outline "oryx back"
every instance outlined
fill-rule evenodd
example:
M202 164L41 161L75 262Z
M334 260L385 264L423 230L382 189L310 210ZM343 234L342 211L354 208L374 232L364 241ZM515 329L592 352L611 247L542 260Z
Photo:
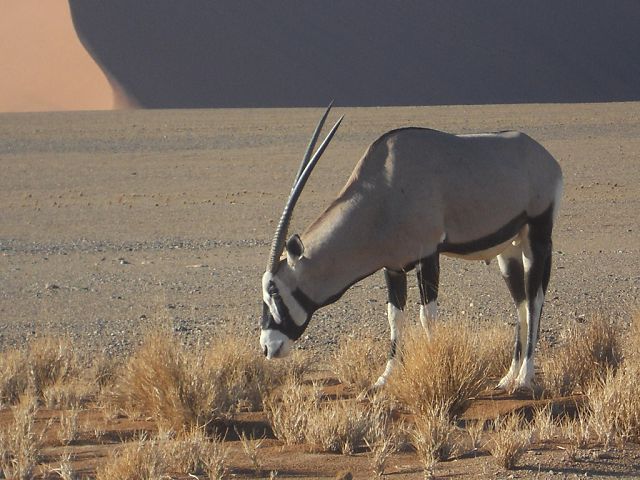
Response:
M490 249L507 243L515 237L530 218L541 215L554 204L562 177L559 165L544 148L525 134L514 132L472 135L455 135L423 128L404 128L387 133L374 142L359 162L342 192L330 207L304 234L311 237L338 229L345 231L340 237L342 243L359 243L385 259L384 267L403 268L436 251L472 257L474 252L487 250L479 258L491 258L501 252Z

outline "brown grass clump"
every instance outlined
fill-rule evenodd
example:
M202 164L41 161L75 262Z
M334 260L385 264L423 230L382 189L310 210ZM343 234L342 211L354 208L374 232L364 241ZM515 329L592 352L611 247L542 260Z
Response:
M484 364L487 372L487 376L496 383L508 370L511 363L513 352L514 335L512 327L503 323L492 322L477 326L471 328L475 337L475 343L478 349L476 354L479 362Z
M341 453L349 455L353 454L357 448L365 445L365 439L373 427L375 420L373 411L355 402L329 401L331 402L322 403L318 409L308 412L309 416L305 433L305 441L310 444L313 451Z
M332 365L333 371L341 382L354 386L357 390L362 391L368 389L373 385L384 368L385 356L384 348L381 342L377 342L373 338L359 337L349 337L341 340L338 350L334 353Z
M576 418L567 418L560 424L559 429L561 437L568 442L567 449L567 456L574 461L578 458L578 450L581 449L587 448L591 437L589 423L589 416L588 412L584 410L580 410Z
M79 434L78 415L78 410L73 408L68 410L63 411L60 416L60 427L58 432L58 436L62 444L67 445L78 439Z
M615 372L611 370L602 378L596 381L587 389L588 407L589 411L587 423L590 431L595 435L598 441L608 447L613 443L622 443L627 440L640 440L640 384L638 380L640 373L640 365L630 364L622 367Z
M365 440L376 427L382 414L380 408L369 408L354 401L323 401L320 387L316 385L305 385L293 379L287 382L283 387L265 399L265 410L275 436L288 445L307 443L314 452L335 452L350 454L365 444Z
M498 464L505 469L510 470L514 468L517 462L530 444L532 433L529 429L522 427L523 421L520 415L511 415L507 417L496 421L495 432L489 446L490 452Z
M631 315L630 327L624 338L622 347L623 349L626 363L632 363L636 365L640 365L640 309L636 309Z
M279 391L272 393L265 398L265 412L270 423L275 436L286 444L291 445L304 443L309 419L309 413L318 409L320 405L321 397L320 389L318 385L307 386L294 379L289 379Z
M481 336L466 326L441 323L434 326L431 338L429 340L420 327L407 331L401 353L403 361L396 375L392 376L389 383L389 390L396 399L408 406L415 415L427 415L431 410L433 405L447 405L450 409L450 414L454 415L462 409L470 397L476 395L483 387L492 364L490 346L480 344Z
M33 340L26 348L13 350L4 353L0 358L0 404L5 405L15 404L28 390L39 400L43 400L50 388L58 388L74 379L77 379L83 370L76 355L72 344L68 339L52 337Z
M262 476L263 472L263 462L259 450L265 439L265 437L256 438L255 436L249 436L244 432L239 432L236 430L244 452L247 457L250 461L254 469L255 476Z
M207 352L187 352L171 334L156 333L148 336L140 349L132 355L116 383L115 392L111 402L128 414L150 416L157 420L162 427L179 431L200 425L206 425L235 410L256 410L262 407L262 391L275 380L275 372L245 339L229 338L218 339Z
M153 480L167 477L169 470L169 466L166 458L155 440L149 441L144 438L136 442L131 442L124 445L109 456L102 465L99 466L96 471L96 480L111 480L117 478L123 480Z
M451 421L449 415L450 409L449 405L442 403L431 404L421 414L416 416L414 428L411 431L411 440L415 448L419 459L423 466L425 478L433 478L433 471L436 464L440 461L448 459L452 452L453 448L451 437L456 428Z
M543 388L545 395L551 397L566 396L577 390L584 390L595 380L605 375L608 370L618 368L622 361L622 351L619 334L616 327L612 325L601 315L596 315L590 322L583 327L570 330L567 334L564 344L555 350L544 355L542 364L543 376Z
M370 451L371 467L375 478L382 478L388 458L401 447L407 435L407 433L404 422L394 424L391 420L391 409L384 401L374 397L372 407L375 410L372 413L372 423L367 436L364 441Z
M173 338L165 334L158 333L147 337L142 347L132 355L125 367L121 378L117 381L112 401L129 415L145 415L157 419L162 428L173 428L181 431L188 425L207 422L202 417L205 413L208 398L205 386L199 381L180 344ZM138 457L144 454L143 443L140 448L127 450L124 455Z
M150 440L143 438L137 441L128 443L114 451L96 471L96 480L109 480L113 479L130 480L155 480L163 478L174 478L169 474L201 475L206 474L211 479L222 479L226 472L226 458L229 451L218 438L211 439L206 437L201 429L196 429L175 438L170 434L166 433Z
M22 397L17 405L12 408L13 420L8 425L4 425L0 433L0 468L4 477L21 480L31 479L37 462L40 440L34 432L34 419L37 408L36 399L28 395Z

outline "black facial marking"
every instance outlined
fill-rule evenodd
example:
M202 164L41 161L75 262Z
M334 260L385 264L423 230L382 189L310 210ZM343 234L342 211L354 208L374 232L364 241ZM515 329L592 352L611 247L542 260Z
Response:
M278 330L294 341L300 337L306 328L312 315L318 307L311 299L304 294L301 290L297 289L292 292L292 296L297 300L306 312L306 318L304 323L300 326L295 323L286 304L283 300L274 281L270 281L266 290L274 301L277 310L281 319L281 323L277 323L273 317L267 304L263 302L263 311L261 323L261 329L267 329Z

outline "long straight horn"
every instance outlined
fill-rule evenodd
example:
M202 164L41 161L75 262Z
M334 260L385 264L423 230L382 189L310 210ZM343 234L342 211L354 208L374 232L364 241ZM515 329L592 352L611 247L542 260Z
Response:
M311 159L305 162L297 178L293 188L285 206L273 239L269 259L266 270L274 274L278 260L283 250L288 228L293 210L298 199L313 169L329 144L344 117L340 117Z
M333 105L333 99L326 109L317 126L311 138L304 156L297 173L295 179L292 189L294 189L312 154L316 144L317 140L328 115Z

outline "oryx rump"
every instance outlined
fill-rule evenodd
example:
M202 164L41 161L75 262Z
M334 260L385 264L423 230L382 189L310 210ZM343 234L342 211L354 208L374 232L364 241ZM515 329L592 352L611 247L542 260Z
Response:
M543 301L551 271L552 227L562 191L562 174L559 165L542 146L523 133L509 132L468 135L456 135L423 128L402 128L385 133L370 145L337 198L303 233L284 241L294 205L312 169L339 126L338 121L314 156L310 158L319 132L328 113L328 108L313 136L276 232L263 282L262 348L269 358L283 356L305 329L314 311L337 300L351 285L383 268L388 288L388 317L391 329L391 352L387 367L377 384L382 386L393 368L407 294L406 271L416 268L421 298L420 318L425 329L436 317L440 254L475 260L488 260L497 256L500 269L516 305L519 321L516 326L515 345L511 367L498 386L502 388L530 388L534 372L533 359ZM284 249L287 258L279 259Z

